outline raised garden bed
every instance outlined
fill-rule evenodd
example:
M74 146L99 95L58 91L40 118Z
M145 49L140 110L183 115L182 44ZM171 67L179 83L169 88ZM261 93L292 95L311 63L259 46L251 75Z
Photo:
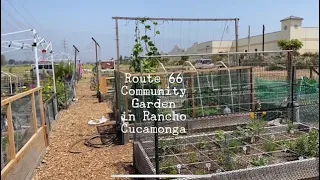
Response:
M315 158L319 157L319 152L309 151L301 147L301 143L314 144L316 147L320 139L314 139L319 130L311 130L306 126L301 124L297 124L293 134L287 130L287 125L273 126L264 127L258 134L253 134L245 137L234 132L240 128L233 128L233 131L216 131L205 134L196 134L189 136L185 136L173 138L160 139L159 144L159 152L161 157L159 162L161 174L174 174L195 175L212 174L212 177L220 177L225 176L237 178L236 174L245 171L252 172L255 168L258 172L262 167L266 173L276 166L290 179L297 175L290 171L297 171L300 162L302 167L313 166ZM143 148L147 146L151 147L153 142L142 143L139 146L141 151L147 154L146 158L150 163L150 168L155 174L155 163L154 148ZM319 172L310 172L308 175L306 169L301 173L306 173L305 177L311 178L317 176ZM294 165L297 169L293 168L289 168ZM229 174L235 173L233 177ZM144 172L140 170L142 174L147 172Z

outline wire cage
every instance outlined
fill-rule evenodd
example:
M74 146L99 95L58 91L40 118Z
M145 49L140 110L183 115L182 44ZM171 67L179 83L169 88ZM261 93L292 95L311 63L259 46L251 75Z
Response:
M19 85L19 77L11 73L7 72L1 71L1 94L6 96L9 95L9 96L14 94L17 89Z
M195 59L208 58L202 56L209 56L212 60L212 66L208 67L196 68L197 61L186 61L180 66L168 68L160 64L159 72L151 73L129 73L115 70L117 107L117 120L121 125L122 131L130 134L134 141L134 165L142 174L170 174L193 175L208 175L202 179L208 178L217 179L231 178L236 179L258 179L263 176L272 179L298 179L319 177L318 162L319 152L311 147L318 147L319 142L318 133L318 128L311 127L308 122L319 123L319 112L314 108L319 106L319 87L317 83L311 83L305 78L299 79L296 75L306 73L295 69L295 64L291 60L292 55L290 51L276 51L278 52L226 53L199 55L191 55ZM134 82L133 77L140 79L147 78L150 74L150 78L159 77L160 82L154 83L142 83ZM281 70L273 67L273 62L279 58L283 61ZM140 57L153 59L170 58L170 54L152 57ZM308 149L314 149L314 153L301 147L304 142L308 142ZM175 57L189 56L185 55L173 55ZM156 103L162 104L162 107L157 107ZM218 55L220 60L215 60ZM173 117L177 119L169 119Z

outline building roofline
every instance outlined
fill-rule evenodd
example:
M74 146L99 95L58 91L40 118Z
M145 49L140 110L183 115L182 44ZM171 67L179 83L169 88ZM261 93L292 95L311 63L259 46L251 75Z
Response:
M291 16L288 17L281 20L280 21L280 22L293 19L299 20L303 20L303 18L291 15Z

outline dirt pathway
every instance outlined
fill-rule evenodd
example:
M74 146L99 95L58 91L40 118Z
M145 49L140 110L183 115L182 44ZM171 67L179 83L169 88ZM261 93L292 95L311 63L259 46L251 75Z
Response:
M132 145L130 144L123 146L116 146L94 149L91 151L87 151L89 149L81 143L75 147L75 150L82 150L87 152L76 154L68 152L68 150L72 144L81 139L89 137L96 133L96 128L87 126L88 120L92 118L98 118L110 111L110 107L107 102L97 103L97 99L93 96L94 92L90 91L89 86L88 77L79 82L77 86L77 95L79 100L67 110L61 111L59 120L55 121L53 129L50 136L50 145L47 149L47 152L43 161L36 171L33 180L68 180L111 179L111 174L127 174L132 170L131 166L132 162Z

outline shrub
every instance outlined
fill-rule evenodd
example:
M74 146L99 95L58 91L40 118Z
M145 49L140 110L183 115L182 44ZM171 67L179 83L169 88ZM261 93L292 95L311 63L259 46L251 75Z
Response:
M70 66L64 63L65 62L60 62L60 64L56 66L55 67L55 78L57 79L61 79L61 80L66 78L67 75L71 75L73 73L73 69L71 65Z
M66 96L65 87L64 83L61 79L57 79L56 82L56 95L58 103L58 108L62 110L66 103L68 98ZM54 91L53 86L53 80L51 79L42 86L43 90L43 100L44 102L50 98Z

